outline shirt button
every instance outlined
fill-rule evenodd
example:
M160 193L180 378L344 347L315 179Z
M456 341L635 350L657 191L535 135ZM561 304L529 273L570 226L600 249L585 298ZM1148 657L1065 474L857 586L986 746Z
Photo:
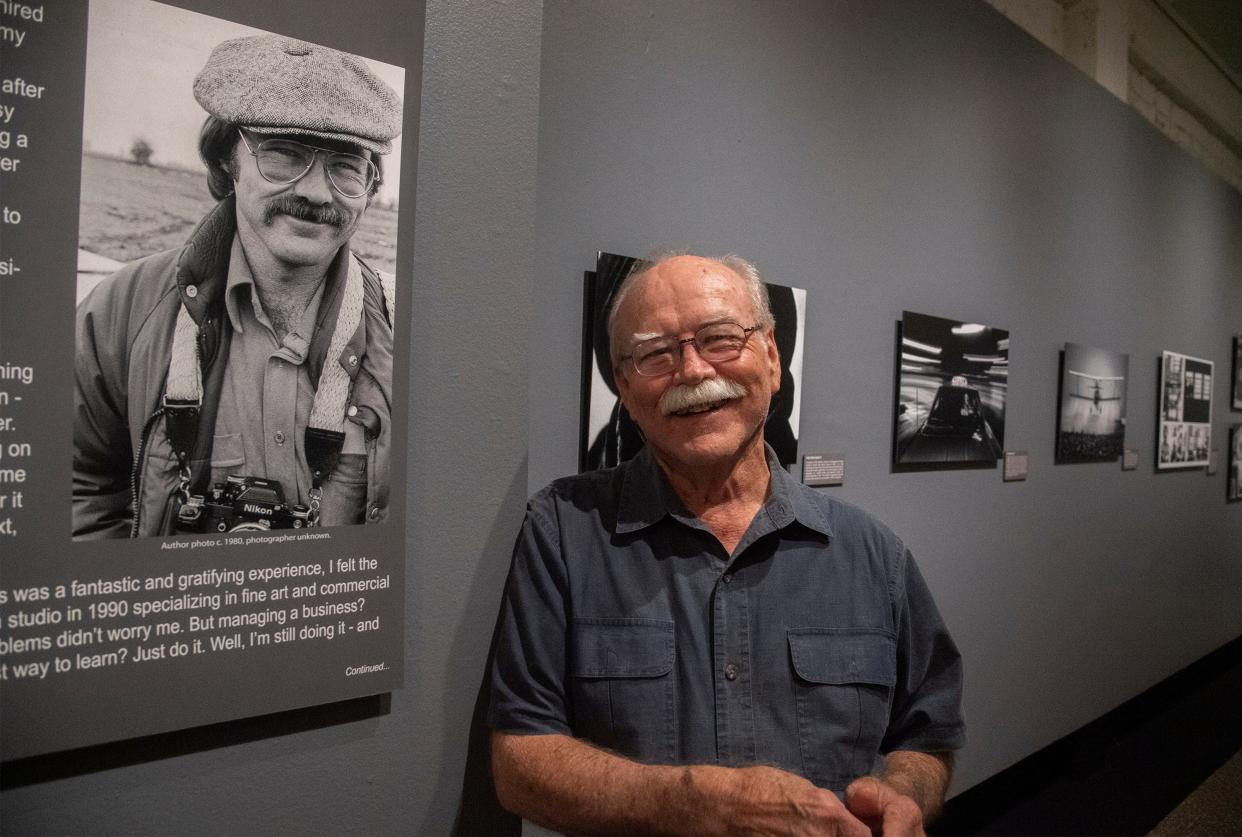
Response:
M348 358L348 362L350 366L357 366L358 362L358 358L356 355L352 355Z
M351 417L356 416L358 412L358 408L354 405L350 405L347 411L347 415Z
M198 288L194 285L188 285L185 290L185 294L191 299L196 298L198 294Z
M732 574L727 573L722 576L722 580L725 584L729 584L732 582L733 578Z
M281 431L277 431L274 436L275 442L279 445L283 445L285 441L285 434Z
M724 674L727 680L732 681L736 680L738 673L738 667L735 663L729 662L724 667Z

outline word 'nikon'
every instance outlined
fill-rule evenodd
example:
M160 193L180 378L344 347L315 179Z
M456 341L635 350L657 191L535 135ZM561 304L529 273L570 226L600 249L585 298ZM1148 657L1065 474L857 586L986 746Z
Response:
M182 532L218 532L247 531L304 527L309 525L310 509L306 506L285 504L282 486L279 481L255 477L229 475L224 483L216 483L206 495L191 495L178 511L178 530Z

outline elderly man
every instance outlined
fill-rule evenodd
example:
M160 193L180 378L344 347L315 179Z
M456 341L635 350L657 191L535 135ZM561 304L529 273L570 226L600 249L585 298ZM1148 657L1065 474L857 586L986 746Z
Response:
M194 83L194 96L209 114L200 135L200 154L208 169L210 194L220 201L181 248L139 259L100 284L80 306L77 321L73 533L78 539L382 521L387 515L393 334L392 282L353 256L348 244L381 182L381 159L402 127L400 97L355 56L304 42L268 35L230 40L216 47Z
M502 608L492 679L492 763L501 803L532 821L569 832L772 832L916 834L940 806L949 779L952 751L963 743L960 659L908 551L892 532L859 510L802 486L781 469L761 437L770 399L779 386L780 366L764 286L752 265L740 260L674 256L639 266L617 292L608 324L619 396L648 439L642 454L617 468L559 480L533 497L519 538Z

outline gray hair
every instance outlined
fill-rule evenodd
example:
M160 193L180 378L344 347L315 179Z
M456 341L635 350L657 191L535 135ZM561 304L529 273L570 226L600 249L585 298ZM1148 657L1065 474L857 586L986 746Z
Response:
M759 339L765 339L765 331L775 327L775 319L771 310L767 288L758 270L753 263L734 254L728 254L721 257L702 256L686 251L666 251L636 261L629 272L616 289L608 311L607 326L612 367L616 367L620 349L615 331L618 312L625 299L646 273L668 260L682 256L693 256L716 262L727 268L743 280L757 323L760 327Z

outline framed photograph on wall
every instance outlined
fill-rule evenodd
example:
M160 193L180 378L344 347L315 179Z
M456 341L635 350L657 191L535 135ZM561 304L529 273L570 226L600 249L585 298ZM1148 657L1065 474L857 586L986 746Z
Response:
M1200 467L1208 465L1211 446L1211 404L1214 367L1214 362L1164 350L1161 363L1160 399L1157 438L1157 469L1168 469Z
M935 468L957 464L995 462L1003 453L1008 377L1009 332L1003 329L905 311L899 326L899 355L894 450L894 467Z
M1234 411L1242 411L1242 335L1234 335L1232 343L1231 409Z
M607 315L616 290L638 260L634 257L598 252L595 271L585 272L579 468L581 472L614 466L635 456L644 444L641 433L618 398L612 370L607 329ZM806 303L806 290L765 282L776 325L776 341L782 368L780 389L773 397L768 418L764 428L765 440L774 450L780 463L787 467L797 462Z
M1128 369L1128 355L1067 342L1062 357L1060 399L1056 452L1056 463L1116 461L1124 451L1126 422L1126 385Z
M1230 427L1227 481L1227 500L1231 502L1242 501L1242 424L1235 424Z

